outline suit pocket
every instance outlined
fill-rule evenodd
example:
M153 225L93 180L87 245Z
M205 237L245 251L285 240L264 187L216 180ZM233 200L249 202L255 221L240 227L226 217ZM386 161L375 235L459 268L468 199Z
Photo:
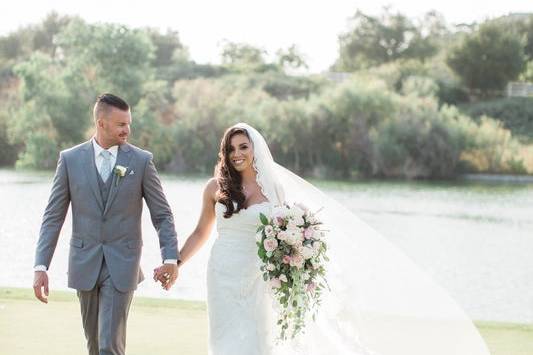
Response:
M74 238L71 238L70 241L70 245L79 248L83 248L83 240Z
M143 240L129 240L127 243L127 247L130 249L137 249L141 248L143 244L142 241Z

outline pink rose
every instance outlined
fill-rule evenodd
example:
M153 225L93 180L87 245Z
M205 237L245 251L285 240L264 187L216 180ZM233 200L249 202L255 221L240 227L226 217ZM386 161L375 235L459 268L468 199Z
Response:
M273 219L275 224L280 227L285 225L286 223L284 218L282 217L276 217Z
M304 238L307 239L311 239L313 235L314 232L313 229L309 228L305 228L304 231Z
M266 238L263 243L264 246L266 251L269 252L275 251L278 246L278 243L276 239L274 238Z
M288 233L284 231L280 231L277 236L278 239L282 241L285 241L287 239L288 235Z
M299 269L303 267L305 261L302 255L301 254L297 254L291 257L290 265L298 268Z
M270 280L270 284L272 288L276 288L276 289L281 287L281 281L277 278L272 278L274 279Z
M291 257L289 255L285 255L283 258L282 262L285 264L290 264L291 261Z

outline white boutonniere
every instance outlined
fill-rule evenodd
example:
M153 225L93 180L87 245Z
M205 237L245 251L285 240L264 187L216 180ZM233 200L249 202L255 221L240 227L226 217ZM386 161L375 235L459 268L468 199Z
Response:
M116 176L117 174L116 186L118 186L118 184L121 178L125 176L127 171L127 167L124 167L120 165L116 165L114 169L114 172Z

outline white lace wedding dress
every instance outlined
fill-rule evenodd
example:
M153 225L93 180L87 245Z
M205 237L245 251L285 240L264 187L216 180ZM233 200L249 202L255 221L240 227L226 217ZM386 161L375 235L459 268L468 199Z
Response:
M226 207L218 202L215 207L217 227L217 238L211 250L207 268L207 290L209 325L209 355L272 355L273 319L272 302L266 289L267 285L263 280L259 265L260 260L257 255L257 249L255 234L258 224L260 211L268 216L271 206L269 202L252 205L227 219L223 217Z

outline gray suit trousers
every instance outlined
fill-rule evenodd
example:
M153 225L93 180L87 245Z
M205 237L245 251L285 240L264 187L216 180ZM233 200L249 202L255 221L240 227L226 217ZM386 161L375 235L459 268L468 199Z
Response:
M91 290L87 291L82 291L78 290L77 294L80 302L82 319L89 355L125 355L126 331L127 319L134 291L121 292L114 286L104 259L99 274L95 287Z

